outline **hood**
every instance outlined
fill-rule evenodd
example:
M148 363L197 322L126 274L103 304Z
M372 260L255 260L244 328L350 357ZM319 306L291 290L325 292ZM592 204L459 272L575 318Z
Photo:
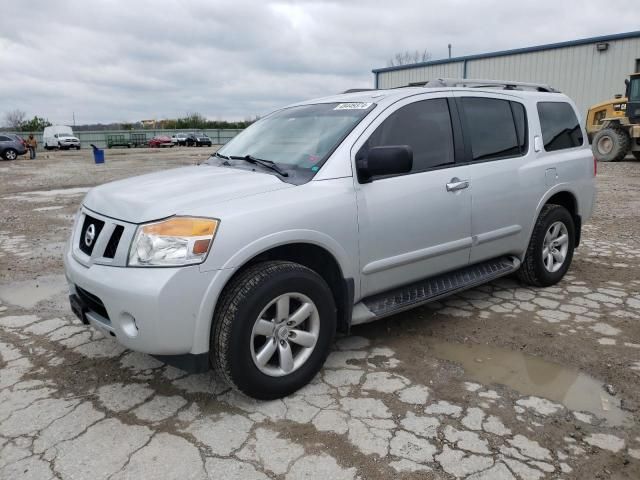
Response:
M76 137L72 135L71 135L62 134L58 135L58 140L74 140L78 141L80 140Z
M130 178L98 186L89 191L83 203L88 208L102 215L134 223L141 223L168 217L174 215L195 215L219 203L270 191L294 187L283 182L274 175L258 172L206 165L168 170ZM210 215L215 216L213 208Z

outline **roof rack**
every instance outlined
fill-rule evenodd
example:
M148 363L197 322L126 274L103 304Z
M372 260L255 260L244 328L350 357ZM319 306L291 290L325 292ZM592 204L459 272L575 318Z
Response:
M354 89L349 89L342 92L341 93L343 94L354 93L370 91L374 91L377 89L367 88L352 88Z
M501 87L506 90L521 90L526 88L540 92L559 93L559 91L547 84L512 81L477 79L438 78L425 83L425 87L430 88L455 87L470 87L474 88L493 87Z

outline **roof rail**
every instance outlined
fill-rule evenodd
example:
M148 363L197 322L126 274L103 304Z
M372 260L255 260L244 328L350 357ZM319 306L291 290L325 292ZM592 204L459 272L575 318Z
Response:
M341 93L343 94L354 93L370 91L374 91L377 89L367 88L352 88L354 89L349 89L342 92Z
M477 79L440 78L427 82L425 87L430 88L455 87L463 87L467 86L475 88L490 87L501 87L507 90L519 90L527 88L540 92L559 93L559 91L547 84L512 81Z

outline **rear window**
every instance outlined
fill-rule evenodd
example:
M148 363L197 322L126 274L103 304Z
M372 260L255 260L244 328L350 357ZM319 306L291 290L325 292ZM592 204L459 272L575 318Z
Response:
M570 104L563 102L539 102L537 105L541 125L544 147L546 151L554 151L577 147L583 145L583 137L577 116Z
M526 148L526 116L522 105L499 99L475 97L463 97L462 102L466 119L466 130L469 134L472 148L473 161L494 160L524 155Z

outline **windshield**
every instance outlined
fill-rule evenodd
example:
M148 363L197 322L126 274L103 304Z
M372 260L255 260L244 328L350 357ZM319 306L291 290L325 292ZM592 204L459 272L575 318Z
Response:
M221 155L243 157L248 155L273 162L285 169L302 169L315 173L336 147L373 108L376 104L357 102L355 103L332 103L297 106L278 111L255 123L235 137L218 151Z

